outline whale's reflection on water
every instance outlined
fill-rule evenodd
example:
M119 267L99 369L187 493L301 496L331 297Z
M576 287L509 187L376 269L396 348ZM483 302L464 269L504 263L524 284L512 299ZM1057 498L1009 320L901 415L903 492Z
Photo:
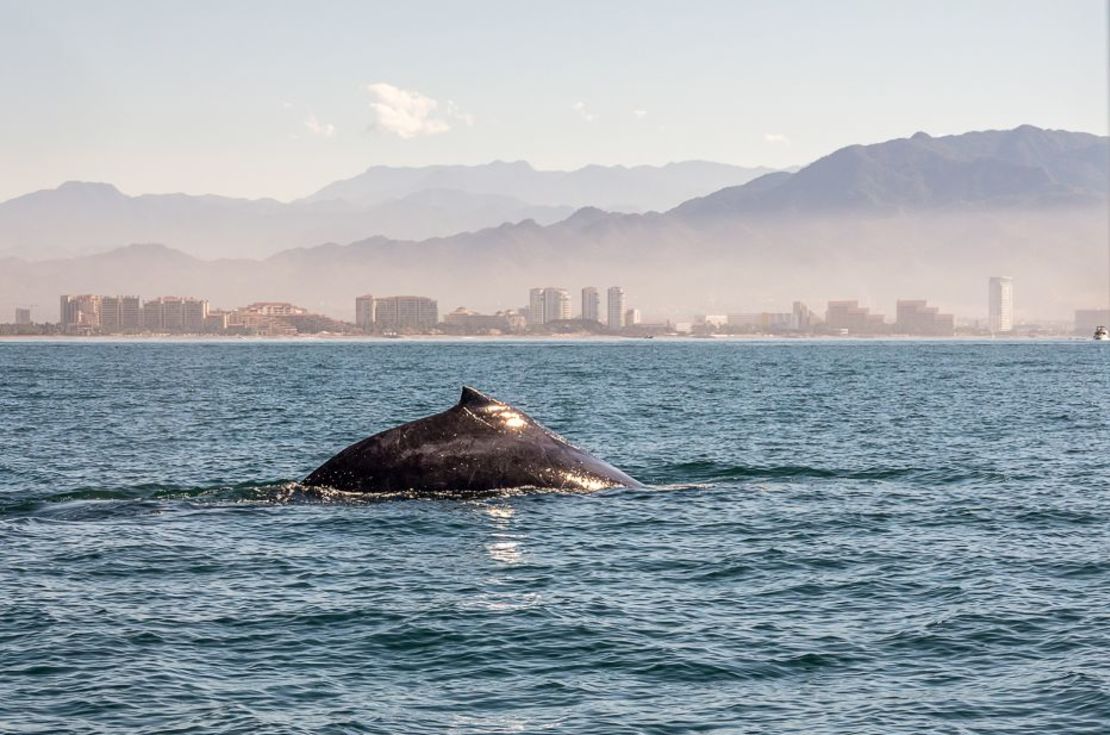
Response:
M505 501L489 500L476 502L480 515L486 519L488 530L482 542L482 550L492 565L482 582L483 592L462 602L460 607L495 612L511 612L543 604L542 595L535 591L524 591L519 588L520 580L517 571L509 571L524 561L527 536L514 528L515 509Z
M518 542L514 541L497 541L486 546L490 558L496 561L508 564L518 564L521 560L521 556Z
M515 509L507 505L486 505L483 509L484 513L491 518L506 521L514 517L515 513Z
M485 546L487 553L492 560L505 564L517 564L521 562L520 541L526 537L522 534L511 532L511 521L515 514L515 509L507 504L484 505L483 511L493 522L493 528L490 541Z

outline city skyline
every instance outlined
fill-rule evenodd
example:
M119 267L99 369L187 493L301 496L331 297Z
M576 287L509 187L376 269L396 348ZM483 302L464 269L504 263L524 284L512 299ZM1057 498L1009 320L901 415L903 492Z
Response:
M1040 325L1016 324L1013 319L1013 279L1005 275L988 278L987 320L960 319L921 299L897 299L893 321L854 300L828 300L823 318L801 301L795 301L790 312L756 312L700 313L685 322L671 317L644 322L640 308L628 308L623 287L609 286L604 321L598 310L599 294L596 286L581 287L581 310L572 312L568 288L552 287L531 288L527 305L486 315L461 305L441 317L437 300L423 296L374 296L368 293L354 298L353 321L325 317L288 302L257 302L229 310L211 308L208 299L164 295L145 300L135 295L61 295L58 327L61 333L128 334L171 332L206 334L238 333L245 329L278 336L298 332L298 327L276 325L275 319L295 317L308 329L348 331L351 326L365 333L430 333L443 329L471 332L521 333L548 325L560 325L561 333L575 322L592 322L614 334L628 327L644 327L662 333L683 333L724 329L744 334L807 333L854 335L905 334L923 336L954 336L959 329L1004 335L1015 332L1017 327L1043 329ZM1075 309L1072 332L1081 333L1110 320L1110 309ZM35 324L30 308L16 307L13 327L31 327Z
M878 144L843 148L796 172L774 172L732 187L717 177L738 175L731 169L592 170L570 183L515 166L427 171L379 170L320 192L320 198L294 206L197 197L128 197L109 186L73 184L0 205L0 310L46 303L62 291L123 292L136 281L162 293L204 292L228 304L268 298L276 291L336 318L347 311L337 296L381 281L404 293L435 292L441 300L486 310L516 307L513 283L620 281L640 294L647 316L752 309L777 311L796 299L815 303L850 296L884 311L899 297L929 295L944 309L970 318L983 310L981 278L1002 271L1022 281L1022 297L1012 316L1022 322L1064 319L1076 309L1099 307L1107 298L1107 273L1089 265L1106 260L1106 149L1109 138L1023 126L1008 131L973 131L940 139L923 133ZM364 198L391 200L411 222L439 220L448 236L415 241L376 236L382 210ZM583 201L669 198L670 203L694 195L666 212L631 213L559 206L565 195ZM498 268L498 284L475 293L466 286ZM539 210L510 195L524 193L547 198Z

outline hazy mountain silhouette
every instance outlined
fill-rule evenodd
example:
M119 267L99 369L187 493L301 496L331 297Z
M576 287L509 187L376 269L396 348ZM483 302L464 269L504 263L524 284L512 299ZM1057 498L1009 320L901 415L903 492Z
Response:
M284 249L330 241L349 241L377 235L398 239L420 240L530 219L546 225L566 217L577 207L587 204L634 211L671 207L689 198L747 181L768 171L704 162L687 162L663 166L613 167L591 166L571 172L539 171L522 162L509 164L497 162L480 166L374 167L357 177L331 185L305 199L288 204L271 199L252 200L209 195L168 194L128 196L110 184L75 181L0 203L0 255L42 259L97 253L132 242L160 242L200 257L263 257Z
M792 174L776 173L684 203L673 211L682 217L733 216L739 212L762 212L792 209L811 212L834 209L890 209L945 206L1022 205L1093 202L1105 197L1110 186L1110 147L1106 138L1084 133L1045 130L1026 125L1013 130L976 132L935 138L923 133L874 145L856 145L842 148Z
M571 214L573 208L531 205L509 196L484 195L450 190L424 190L364 208L341 202L288 204L269 199L255 200L179 194L128 196L108 183L68 182L55 189L31 193L0 204L0 254L39 259L99 252L132 242L158 241L201 257L264 257L283 249L330 240L350 241L374 234L406 239L422 239L532 218L547 224Z
M449 189L477 194L510 196L535 204L579 207L594 206L609 210L640 211L668 209L688 199L726 187L744 183L772 171L764 167L749 168L703 161L687 161L658 166L588 166L572 171L537 170L525 161L497 162L475 166L430 166L418 168L372 167L357 176L330 184L302 201L315 202L339 200L358 205L369 205L426 189Z

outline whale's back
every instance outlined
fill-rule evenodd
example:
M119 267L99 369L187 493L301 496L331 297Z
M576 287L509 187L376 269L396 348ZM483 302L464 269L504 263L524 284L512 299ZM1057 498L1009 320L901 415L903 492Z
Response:
M384 431L349 446L305 478L304 484L357 492L380 493L407 491L440 492L471 492L526 487L574 490L594 490L617 486L640 486L635 480L614 467L572 445L519 410L470 388L464 388L459 403L446 411Z

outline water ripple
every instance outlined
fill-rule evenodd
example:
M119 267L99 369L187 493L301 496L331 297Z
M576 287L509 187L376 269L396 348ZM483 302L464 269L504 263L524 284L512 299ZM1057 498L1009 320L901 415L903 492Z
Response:
M26 733L853 733L1103 733L1110 718L1110 456L1109 352L1063 342L999 347L991 344L773 344L421 345L0 344L0 550L0 732ZM463 383L479 383L652 486L583 494L516 491L467 496L369 498L305 489L294 481L351 440L442 407Z

